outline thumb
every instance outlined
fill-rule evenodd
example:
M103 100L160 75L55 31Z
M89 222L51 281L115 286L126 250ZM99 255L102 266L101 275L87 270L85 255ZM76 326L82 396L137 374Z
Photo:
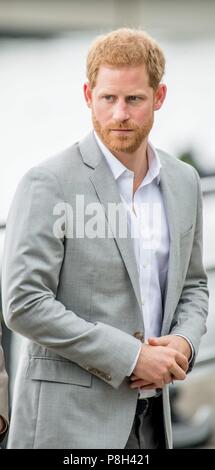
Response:
M152 345L152 346L160 344L159 342L159 338L155 337L151 337L149 338L148 339L148 344Z
M167 337L163 336L165 337L152 337L148 339L148 343L153 346L157 346L160 345L164 346L168 344L168 340Z

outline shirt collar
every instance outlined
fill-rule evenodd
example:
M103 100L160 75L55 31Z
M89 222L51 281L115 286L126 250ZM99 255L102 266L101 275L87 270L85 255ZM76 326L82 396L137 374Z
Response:
M134 173L130 170L118 160L104 144L98 136L94 130L95 138L100 149L105 158L110 169L116 181L124 172L130 173L128 174L134 175ZM151 183L155 178L158 185L160 182L160 178L161 162L157 151L149 141L147 147L148 162L149 166L148 171L142 183L147 184Z

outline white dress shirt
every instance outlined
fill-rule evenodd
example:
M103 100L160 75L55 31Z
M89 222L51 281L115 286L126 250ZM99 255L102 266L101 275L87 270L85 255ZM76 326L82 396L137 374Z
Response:
M163 297L165 290L168 268L170 240L167 216L160 187L160 175L161 163L155 148L149 142L147 147L148 167L148 171L142 182L134 194L133 191L134 173L122 164L110 151L103 143L95 133L96 140L107 162L116 181L119 190L120 196L127 210L127 218L133 243L134 252L138 269L144 327L144 338L146 343L149 337L154 336L158 337L161 333L162 320L163 314ZM140 390L141 398L143 398L155 395L155 390ZM130 374L134 370L139 354L139 352L131 369Z

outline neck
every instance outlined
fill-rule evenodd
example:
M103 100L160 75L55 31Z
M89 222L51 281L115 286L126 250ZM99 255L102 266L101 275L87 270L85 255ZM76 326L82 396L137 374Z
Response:
M134 172L134 192L138 187L141 183L144 178L145 177L148 170L147 147L147 139L142 142L142 143L140 147L134 152L129 154L124 152L112 152L120 162L130 170Z

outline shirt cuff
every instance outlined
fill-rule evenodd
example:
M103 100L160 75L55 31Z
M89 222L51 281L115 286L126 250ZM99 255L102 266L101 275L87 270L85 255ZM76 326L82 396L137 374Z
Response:
M191 348L191 356L188 362L190 364L192 361L194 357L194 353L195 355L193 344L191 342L185 335L179 334L178 335L177 333L173 335L178 336L179 336L184 338L189 344Z
M138 352L136 356L135 360L132 365L128 372L127 376L130 377L128 376L132 375L133 372L136 366L141 350L142 346L142 344L141 344Z

